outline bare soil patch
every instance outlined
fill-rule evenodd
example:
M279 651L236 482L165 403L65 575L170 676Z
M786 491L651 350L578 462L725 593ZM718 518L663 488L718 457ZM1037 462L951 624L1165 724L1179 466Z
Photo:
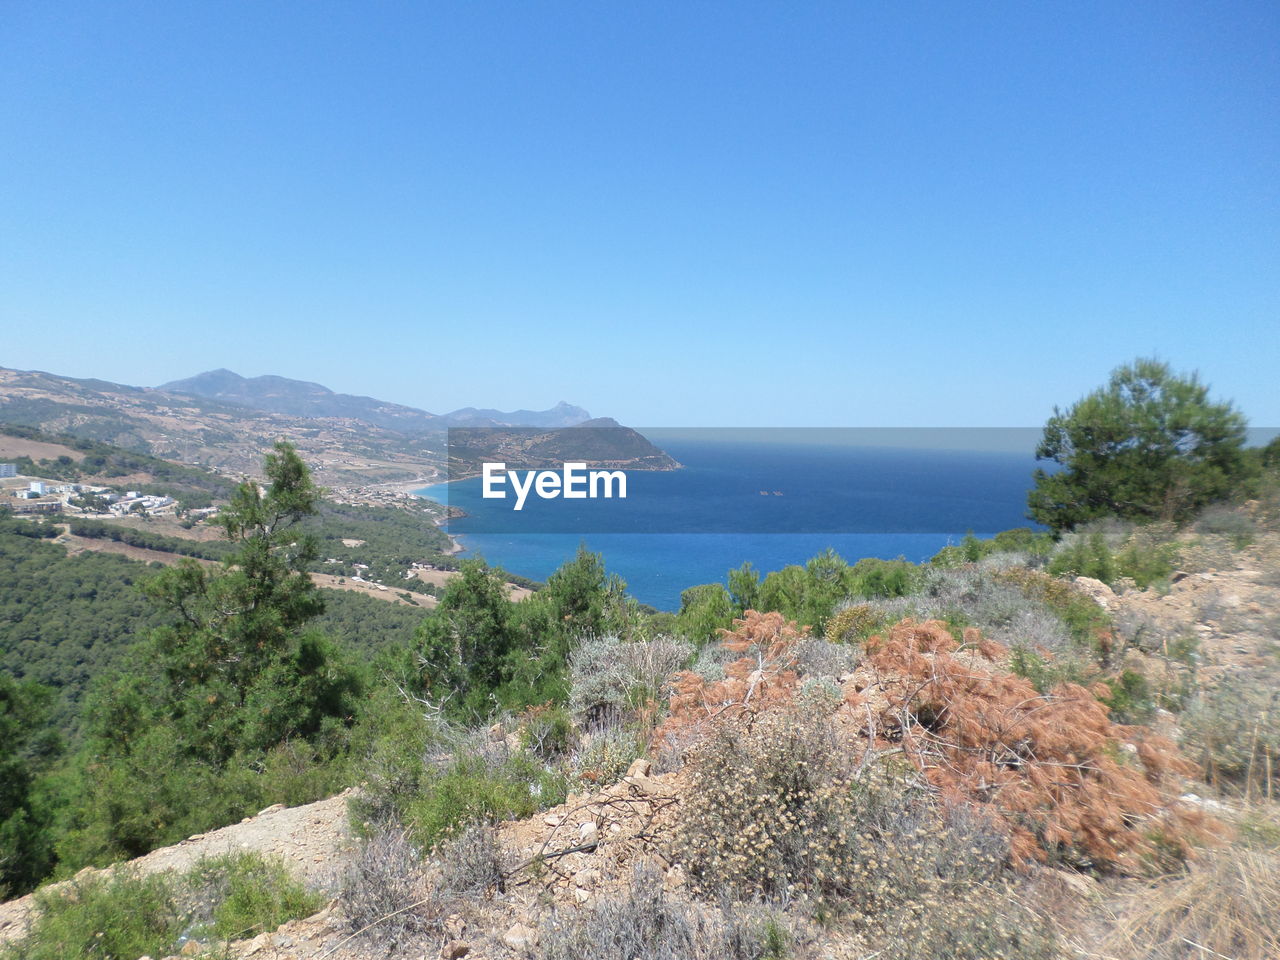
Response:
M84 458L84 453L62 445L4 435L0 435L0 461L5 461L24 456L29 457L34 460L55 459L61 456L67 456L78 462Z

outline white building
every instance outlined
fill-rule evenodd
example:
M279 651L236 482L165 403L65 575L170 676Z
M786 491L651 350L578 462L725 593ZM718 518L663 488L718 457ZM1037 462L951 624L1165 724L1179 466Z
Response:
M44 496L46 492L46 484L41 481L32 481L29 486L29 490L38 496Z
M12 463L0 463L0 478L14 478L17 474L16 465Z

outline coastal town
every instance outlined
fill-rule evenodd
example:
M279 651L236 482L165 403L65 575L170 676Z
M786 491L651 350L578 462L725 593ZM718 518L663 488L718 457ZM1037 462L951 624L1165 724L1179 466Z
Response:
M0 463L0 505L16 515L52 515L70 513L85 516L174 516L178 502L170 496L148 494L137 490L117 491L105 486L71 482L64 482L19 474L15 463ZM192 519L199 519L216 513L216 507L189 510Z

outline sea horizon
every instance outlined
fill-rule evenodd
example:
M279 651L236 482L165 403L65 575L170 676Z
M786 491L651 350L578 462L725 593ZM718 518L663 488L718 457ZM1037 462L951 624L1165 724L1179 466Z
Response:
M537 501L515 514L510 501L483 499L479 477L435 483L415 490L415 494L462 508L467 513L444 527L466 556L478 555L508 572L542 582L582 546L602 555L607 570L622 577L636 600L661 610L678 610L681 591L698 584L724 581L728 571L749 561L762 575L832 549L850 563L869 557L922 562L969 533L986 537L1008 528L1035 525L1024 516L1036 460L1023 446L1014 450L846 446L828 443L713 442L695 433L678 438L662 437L662 447L685 466L676 471L630 471L630 496L624 501Z

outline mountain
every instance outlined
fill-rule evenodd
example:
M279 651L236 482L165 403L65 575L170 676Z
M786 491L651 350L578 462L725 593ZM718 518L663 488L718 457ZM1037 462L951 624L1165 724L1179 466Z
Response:
M452 426L474 426L478 427L521 426L552 428L574 426L590 419L589 411L562 401L546 411L521 410L506 412L494 409L464 408L439 416L420 409L363 396L338 393L320 384L271 375L246 378L227 369L218 369L160 385L156 390L193 396L249 408L299 417L356 419L407 434L417 434L439 431Z
M591 419L590 413L583 408L560 401L555 407L544 411L521 410L506 412L493 409L462 408L443 416L450 426L522 426L548 428L556 428L577 426Z
M671 469L672 460L638 434L610 420L590 420L587 411L562 402L550 410L505 412L470 408L444 416L371 398L336 393L319 384L273 376L245 378L229 370L211 371L153 389L0 367L0 423L36 428L45 433L101 441L133 451L208 468L230 478L259 474L264 453L279 439L294 443L320 483L335 489L390 482L403 483L442 475L447 465L446 429L460 422L478 431L469 454L523 446L537 448L535 460L544 461L561 448L565 453L581 450L573 459L625 465L635 469ZM611 428L562 444L553 437L567 429L593 426ZM539 433L553 436L533 441Z
M437 416L425 411L364 396L337 393L320 384L271 375L246 378L226 369L219 369L161 385L157 389L164 392L196 396L238 406L299 417L356 419L407 434L416 434L441 430L446 424Z
M206 466L227 477L259 474L264 453L280 438L295 444L320 482L327 486L348 486L382 482L404 482L433 475L445 465L443 424L432 433L394 429L353 417L308 417L261 410L214 398L118 384L96 379L76 379L38 371L22 371L0 368L0 423L27 426L46 432L93 440L184 463Z

